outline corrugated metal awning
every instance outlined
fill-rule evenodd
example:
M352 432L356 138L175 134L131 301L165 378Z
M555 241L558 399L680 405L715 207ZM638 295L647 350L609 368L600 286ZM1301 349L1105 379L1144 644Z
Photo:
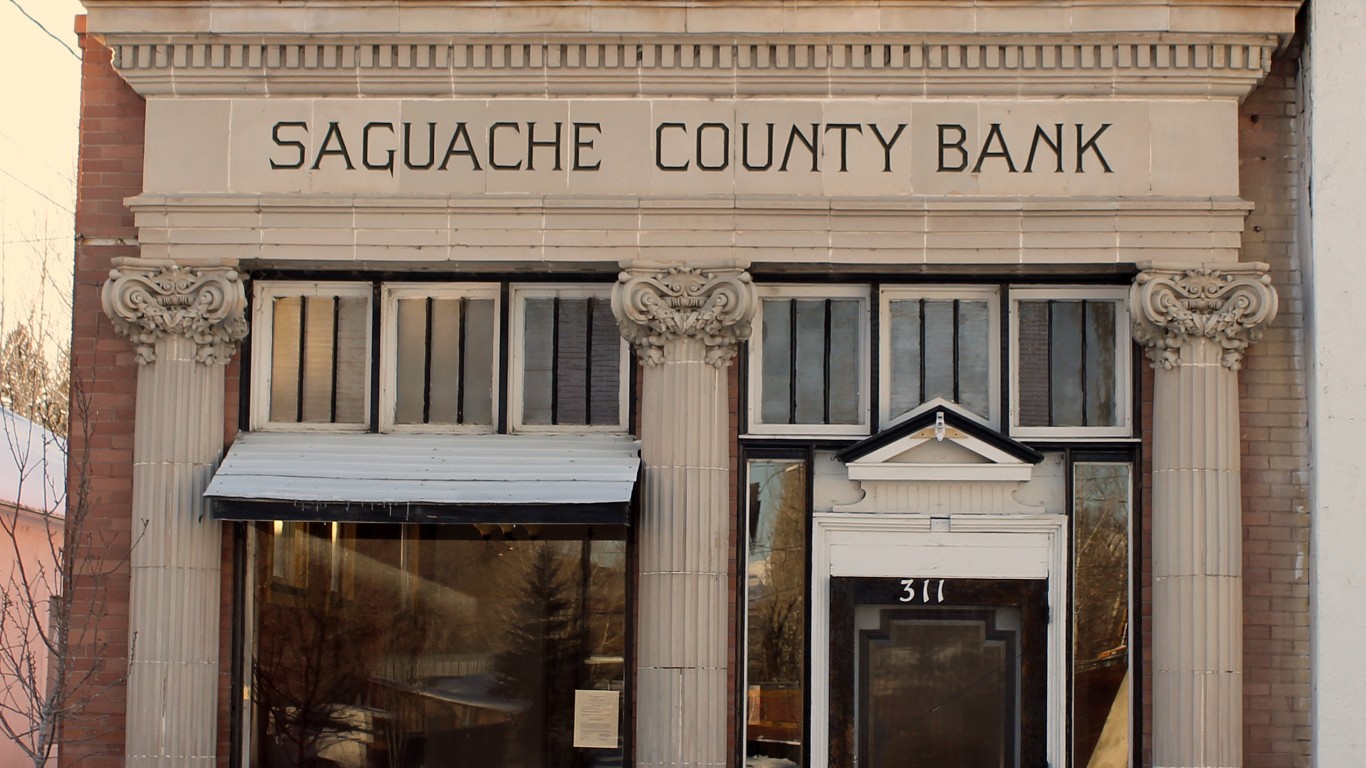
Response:
M639 467L639 443L620 435L433 435L278 433L256 432L239 434L206 491L214 518L232 520L320 520L366 522L431 522L627 524L630 502Z

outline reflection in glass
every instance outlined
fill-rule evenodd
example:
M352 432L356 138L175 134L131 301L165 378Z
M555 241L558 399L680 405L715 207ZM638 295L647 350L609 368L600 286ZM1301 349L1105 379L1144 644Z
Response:
M256 651L251 663L252 729L250 764L262 768L387 768L462 765L519 768L589 768L621 765L623 750L572 748L574 690L625 690L625 547L620 530L572 531L513 529L504 535L495 527L304 524L285 523L256 528Z
M753 460L748 462L747 639L746 758L749 765L772 768L802 764L805 654L807 495L805 462L794 460Z
M874 627L858 631L861 662L858 703L860 728L860 765L869 768L940 768L947 765L980 768L1014 768L1018 765L1019 611L1014 608L909 608L868 606Z
M1074 604L1073 737L1074 765L1080 768L1128 766L1130 753L1129 671L1130 487L1130 465L1123 463L1079 463L1074 464Z

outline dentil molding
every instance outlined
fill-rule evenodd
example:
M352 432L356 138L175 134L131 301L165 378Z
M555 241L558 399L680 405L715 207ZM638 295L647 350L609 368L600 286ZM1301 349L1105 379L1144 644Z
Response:
M563 33L439 36L405 33L390 35L156 35L117 33L105 36L120 74L143 96L321 96L468 97L632 95L740 95L827 96L831 94L924 97L967 95L1185 95L1242 97L1266 75L1281 39L1275 34L1073 33L1062 34L900 34L611 35Z
M157 360L156 343L167 335L182 335L197 344L196 360L206 364L226 364L235 353L239 341L246 336L248 328L245 317L246 297L241 275L236 269L220 266L186 266L170 261L135 259L116 259L109 278L102 287L102 305L119 334L127 337L134 346L138 362L145 365Z
M1223 347L1222 364L1232 370L1239 371L1244 350L1262 337L1264 327L1274 319L1277 309L1277 294L1267 273L1268 266L1260 262L1227 266L1187 268L1152 266L1139 273L1131 289L1130 306L1134 340L1144 346L1154 368L1172 369L1180 365L1180 348L1202 338Z
M751 335L751 322L757 307L754 288L748 273L740 269L706 270L693 267L678 266L660 269L650 268L629 269L621 273L612 293L612 306L623 336L635 349L643 364L654 366L665 362L665 345L672 340L691 336L706 345L706 362L722 368L734 359L739 344Z

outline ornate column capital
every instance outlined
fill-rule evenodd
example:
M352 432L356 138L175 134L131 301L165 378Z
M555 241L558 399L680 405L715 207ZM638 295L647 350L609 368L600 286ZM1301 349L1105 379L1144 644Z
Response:
M235 268L220 266L186 266L170 261L135 259L117 259L102 289L102 303L116 330L133 344L139 364L149 364L157 359L156 342L166 335L182 335L197 344L196 360L206 364L226 364L236 352L238 342L246 335L248 326L245 317L246 297L240 274Z
M1204 339L1223 347L1222 364L1232 370L1239 371L1244 350L1262 337L1264 327L1274 319L1277 309L1277 294L1267 274L1268 265L1261 263L1181 267L1147 264L1135 279L1130 295L1132 330L1135 341L1142 345L1155 368L1172 369L1180 364L1180 348L1194 340Z
M748 338L752 331L751 322L757 307L750 275L740 268L708 269L688 266L628 268L621 273L612 293L612 307L624 338L633 345L641 361L647 365L659 365L665 360L664 345L674 338L695 337L707 347L706 362L722 368L734 359L739 343Z

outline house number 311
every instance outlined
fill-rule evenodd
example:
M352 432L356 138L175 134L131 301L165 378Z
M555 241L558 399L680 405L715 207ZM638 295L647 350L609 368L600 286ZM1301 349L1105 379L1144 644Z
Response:
M924 603L934 602L944 603L944 595L945 579L920 579L919 602ZM900 582L903 587L903 591L899 601L903 603L909 603L917 600L917 579L902 579Z

